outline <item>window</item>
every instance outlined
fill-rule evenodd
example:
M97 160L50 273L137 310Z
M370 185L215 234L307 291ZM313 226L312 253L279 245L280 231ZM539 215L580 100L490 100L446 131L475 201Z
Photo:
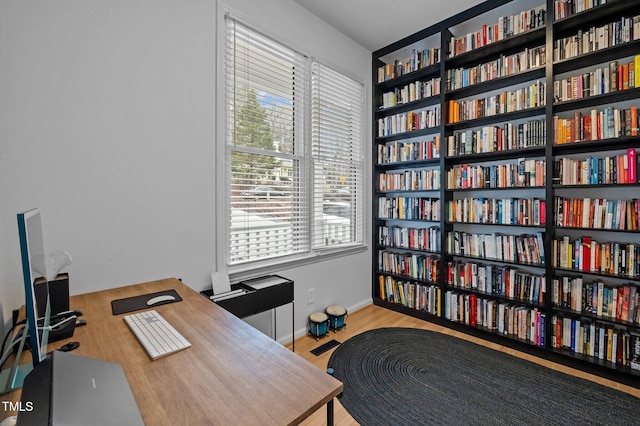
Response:
M225 221L227 234L226 261L227 265L239 265L246 262L288 260L293 256L308 256L318 249L340 247L363 242L361 201L363 166L361 151L361 130L363 126L363 86L325 67L314 63L307 57L274 41L227 15L225 19L224 64L225 126ZM357 94L334 96L345 90L355 90Z
M316 62L312 67L312 123L314 218L313 247L317 249L327 247L352 243L359 243L363 242L362 199L362 179L364 167L362 132L364 110L362 85Z

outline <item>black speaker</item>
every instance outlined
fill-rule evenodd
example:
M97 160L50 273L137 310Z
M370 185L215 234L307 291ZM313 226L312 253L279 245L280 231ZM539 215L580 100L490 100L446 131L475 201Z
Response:
M48 289L50 304L50 313L52 316L69 310L69 277L68 273L63 273L47 283L44 278L37 278L34 284L34 287L38 312L38 316L43 317L45 312L46 307L47 287Z

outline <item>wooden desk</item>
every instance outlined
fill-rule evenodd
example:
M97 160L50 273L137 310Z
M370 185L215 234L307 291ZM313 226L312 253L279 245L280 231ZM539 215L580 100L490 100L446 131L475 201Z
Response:
M333 424L333 398L342 392L343 386L340 382L177 280L173 278L70 297L70 308L82 310L87 326L76 329L73 338L52 343L49 349L58 348L69 340L80 341L80 346L74 353L121 364L128 380L145 423L149 425L280 425L297 424L326 404L328 423ZM152 362L120 315L114 316L111 312L111 300L160 291L174 288L184 300L154 308L191 343L192 347ZM2 400L19 401L19 390L2 396Z

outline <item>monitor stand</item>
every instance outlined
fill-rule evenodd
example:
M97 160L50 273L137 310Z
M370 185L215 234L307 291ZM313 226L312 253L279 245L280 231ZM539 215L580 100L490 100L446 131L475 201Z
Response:
M28 336L28 327L26 324L22 331L22 335L19 337L20 341L17 353L16 352L15 360L11 368L4 369L0 373L0 395L1 395L22 387L25 377L33 368L33 363L31 362L20 365L19 362L24 348L25 342ZM7 359L11 353L10 349L6 355ZM6 359L2 359L3 362Z

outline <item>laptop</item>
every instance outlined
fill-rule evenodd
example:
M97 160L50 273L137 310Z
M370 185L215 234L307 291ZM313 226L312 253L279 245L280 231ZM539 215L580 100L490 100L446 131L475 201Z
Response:
M23 392L23 400L26 394L34 396L40 394L41 401L32 400L33 414L37 414L38 422L33 423L26 418L18 417L18 421L25 420L26 424L45 424L38 421L48 416L48 424L55 426L76 426L99 425L103 426L144 425L142 418L128 383L122 367L118 364L73 354L69 352L53 351L50 356L50 362L41 362L32 373L43 367L38 380L25 381ZM44 392L48 384L46 378L50 378L50 392ZM49 405L48 415L42 412ZM37 389L27 389L33 386Z

